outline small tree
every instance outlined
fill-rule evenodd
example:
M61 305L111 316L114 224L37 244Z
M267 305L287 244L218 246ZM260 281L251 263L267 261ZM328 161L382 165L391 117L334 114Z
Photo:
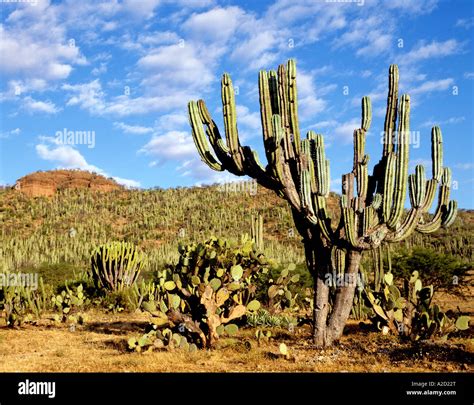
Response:
M273 190L290 204L296 228L303 239L307 265L314 279L314 344L327 347L340 338L351 309L362 252L378 247L382 242L392 243L402 240L415 230L425 233L433 232L442 225L447 226L454 220L457 206L456 201L449 201L451 169L442 167L442 137L439 127L432 128L432 179L426 180L424 167L418 164L414 174L408 175L410 131L410 97L404 94L398 101L398 66L391 65L389 71L389 83L382 159L375 165L372 176L368 174L369 157L365 152L366 135L371 123L371 105L369 97L363 97L361 127L354 131L354 155L352 171L342 176L342 197L340 203L341 216L338 223L332 224L326 204L330 189L329 161L326 159L323 136L310 130L305 139L301 140L299 131L295 61L289 60L287 66L280 65L277 71L261 71L259 75L259 93L265 153L268 162L265 166L260 163L257 153L247 146L241 146L238 133L234 89L228 73L223 75L221 85L226 141L225 143L203 100L189 102L188 109L193 138L202 160L211 168L217 171L226 170L235 175L252 177L262 186ZM333 305L329 306L329 287L326 275L331 273L335 266L349 281L338 285ZM438 184L440 188L437 208L432 218L424 218L433 202ZM411 207L408 213L403 215L408 183ZM208 148L210 143L214 153Z

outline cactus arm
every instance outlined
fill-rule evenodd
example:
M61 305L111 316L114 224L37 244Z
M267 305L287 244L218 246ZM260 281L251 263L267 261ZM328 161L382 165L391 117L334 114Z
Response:
M386 238L386 242L398 242L410 236L415 229L419 220L421 214L421 210L412 208L401 224L394 231L389 233Z
M202 100L198 100L198 104L201 121L204 126L206 126L206 133L216 156L219 161L222 162L223 167L230 172L235 175L242 175L242 172L239 171L233 160L230 156L230 151L226 144L222 138L218 129L210 114L204 101Z
M442 224L444 214L446 211L449 203L450 191L451 176L451 172L449 168L444 168L442 177L441 178L441 184L438 195L438 204L435 212L433 216L429 222L420 224L416 228L418 232L425 233L431 233L437 231Z
M289 120L288 89L288 79L286 71L285 65L279 65L277 75L278 82L279 106L279 113L282 119L282 124L284 132L285 159L289 160L295 158L295 153L292 142L291 136L291 132Z
M312 224L317 224L318 221L313 204L313 199L312 197L315 186L314 185L314 167L310 152L310 140L306 139L301 142L300 177L300 189L299 187L300 195L301 207L304 212L306 212L307 217Z
M271 166L272 158L272 152L276 147L276 141L274 138L273 121L272 123L273 117L269 80L268 73L263 70L259 72L259 88L260 108L262 127L266 157Z
M221 164L211 153L208 147L208 143L203 130L202 123L199 113L199 109L197 103L193 101L188 103L188 107L189 119L192 130L192 135L194 142L203 162L207 164L211 169L218 171L222 171L224 170Z
M397 152L396 173L394 199L392 211L389 219L387 223L390 228L395 228L402 216L406 197L406 193L408 178L409 150L409 132L410 128L409 124L410 112L410 99L408 95L403 95L400 101L400 117L397 138Z
M289 117L289 124L291 133L293 136L292 142L294 151L296 156L299 155L300 149L300 134L298 121L297 98L296 75L296 65L294 60L289 60L287 68L287 79L288 95Z
M394 138L395 124L397 117L398 93L398 85L399 73L397 65L390 65L389 72L389 87L387 99L387 106L385 119L384 126L384 134L383 153L383 157L388 156L389 153L394 152Z
M443 160L442 139L442 135L441 131L439 127L436 126L432 128L431 140L432 154L432 169L433 173L432 178L439 182L441 178L443 171Z
M238 170L243 173L243 158L238 135L236 110L234 89L232 84L232 80L228 74L224 74L221 83L221 87L223 110L223 114L227 145L230 151L230 154Z
M443 214L442 219L442 224L440 224L444 227L449 227L453 223L456 218L457 214L457 201L453 200L451 200L448 204L446 208L446 210Z

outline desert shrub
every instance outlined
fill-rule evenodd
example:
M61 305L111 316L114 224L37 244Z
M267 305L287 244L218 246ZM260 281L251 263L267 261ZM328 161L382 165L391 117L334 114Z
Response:
M430 249L417 247L410 251L404 251L394 255L392 259L392 271L395 277L408 278L416 270L423 279L425 283L433 285L435 290L442 287L447 288L452 288L458 284L461 278L472 266L463 262L451 255L438 252Z
M77 274L83 272L83 267L68 263L62 262L60 263L43 263L37 266L26 266L20 267L18 271L24 273L36 273L42 278L45 285L49 285L56 289L59 286L64 285L64 281L68 279L75 279Z

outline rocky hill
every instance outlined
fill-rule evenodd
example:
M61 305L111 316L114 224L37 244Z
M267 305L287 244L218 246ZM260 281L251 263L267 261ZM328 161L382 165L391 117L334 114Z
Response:
M39 171L25 176L17 180L13 188L18 191L32 197L43 196L53 196L57 191L65 189L80 189L82 188L94 191L106 192L123 189L123 187L110 178L94 173L78 170L54 170L43 172Z

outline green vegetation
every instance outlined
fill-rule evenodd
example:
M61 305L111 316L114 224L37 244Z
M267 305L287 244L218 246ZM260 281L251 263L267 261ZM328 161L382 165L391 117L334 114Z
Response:
M393 266L392 264L393 273L396 277L409 278L414 271L417 271L426 283L433 285L435 289L443 288L455 288L459 283L463 275L472 267L470 263L464 263L452 255L438 252L425 248L414 248L411 252L401 251L396 253L392 258Z

